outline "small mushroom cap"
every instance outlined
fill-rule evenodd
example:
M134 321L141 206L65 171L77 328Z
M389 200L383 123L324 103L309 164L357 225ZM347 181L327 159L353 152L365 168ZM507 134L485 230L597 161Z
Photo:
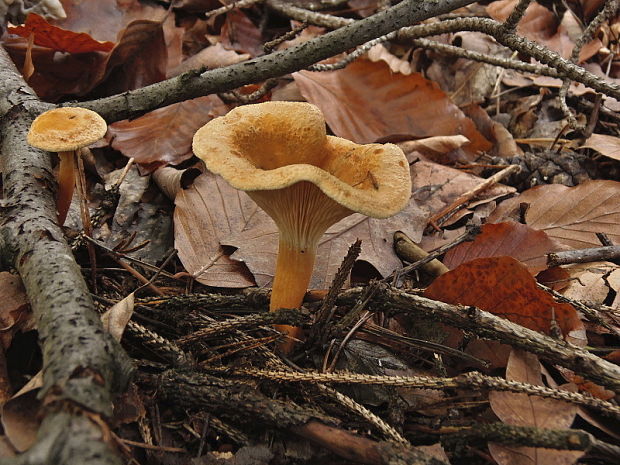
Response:
M38 116L32 124L27 137L28 143L37 148L48 151L57 152L71 151L91 144L102 138L107 130L107 125L104 119L95 112L87 109L75 107L64 107L47 111Z
M301 102L267 102L237 107L224 116L214 119L198 130L193 139L193 152L204 161L209 170L221 176L235 188L246 191L258 191L277 190L305 181L315 184L324 194L349 210L377 218L385 218L396 214L407 205L411 192L411 180L408 162L402 150L394 144L375 144L359 145L345 139L326 135L325 121L319 109L313 105Z

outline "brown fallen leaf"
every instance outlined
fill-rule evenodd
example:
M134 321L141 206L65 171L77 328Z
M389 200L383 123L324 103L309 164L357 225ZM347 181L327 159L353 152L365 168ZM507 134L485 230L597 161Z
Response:
M584 143L580 148L590 148L605 156L616 160L620 160L620 138L614 136L599 134L592 134Z
M36 324L31 312L28 298L20 277L8 272L0 272L0 305L0 327L2 330L0 337L0 341L4 349L8 349L11 345L14 334L19 331L28 331L34 329Z
M39 371L41 384L30 390L21 390L11 399L5 404L2 410L2 425L7 436L11 444L18 452L22 452L28 449L35 442L40 424L40 414L41 402L37 397L38 390L42 385L42 373Z
M493 411L504 423L520 426L535 426L540 428L559 429L566 429L570 427L578 410L577 406L565 402L517 393L501 392L492 391L489 395L490 404ZM489 443L489 451L499 465L546 465L550 464L559 465L572 465L583 455L584 451L556 450L551 449L500 445L496 443ZM513 350L508 361L506 379L543 386L540 362L536 356L523 351Z
M461 264L476 258L504 256L510 256L522 262L533 276L547 268L546 261L546 254L552 252L566 249L566 247L548 237L545 232L533 229L523 224L512 222L488 224L482 225L482 232L471 242L465 242L447 252L442 262L452 270Z
M523 152L517 144L509 130L502 124L492 119L486 111L482 109L479 105L473 104L461 108L466 115L473 120L476 126L486 139L492 142L493 146L489 154L493 156L499 156L505 158L523 154Z
M126 297L118 302L107 310L101 317L104 329L111 334L114 339L120 342L125 329L132 316L134 309L135 296L133 292Z
M620 243L620 204L618 200L620 193L620 182L600 180L586 181L575 188L557 184L538 186L528 190L515 197L505 201L489 216L488 222L495 223L503 221L519 210L521 203L529 206L525 214L525 219L528 226L545 231L550 238L555 239L572 248L583 248L601 246L595 234L599 232L604 233L615 243Z
M87 33L97 40L116 42L119 34L129 23L137 19L144 19L156 21L162 21L166 15L166 10L160 7L154 7L138 0L98 0L94 2L79 0L63 0L63 4L66 14L66 18L51 22L55 25L73 31L78 31Z
M472 60L440 54L432 54L432 61L425 74L428 78L438 83L456 105L461 108L467 105L482 103L493 94L500 69L495 66L478 62ZM511 54L510 50L502 46L489 36L480 32L462 31L451 35L446 42L464 49L494 56L508 58Z
M582 301L587 304L603 304L609 295L610 290L608 278L614 271L618 269L618 266L610 262L592 262L583 264L575 264L563 267L570 277L566 288L562 290L562 294L567 297L575 300Z
M425 161L418 161L412 165L413 196L419 207L425 210L429 216L440 211L464 193L474 188L484 181L484 179L469 173L443 165ZM477 197L477 201L484 201L488 202L499 197L509 195L517 190L513 187L498 184L484 191ZM465 214L470 210L464 210Z
M551 295L537 287L536 282L523 264L511 257L492 257L476 259L463 264L437 278L425 291L426 297L448 303L475 306L528 328L548 334L550 333L552 318L556 321L565 337L580 339L585 339L585 329L575 309L570 304L556 302Z
M180 191L176 196L174 217L175 233L175 245L180 259L187 271L194 276L197 281L210 286L240 288L254 285L254 281L242 262L230 259L220 244L230 236L251 226L261 213L266 216L244 192L236 190L223 180L208 172L197 178L190 188Z
M125 120L110 124L106 137L110 142L112 147L120 151L128 157L133 157L137 163L141 164L143 171L151 172L160 167L169 164L176 165L192 156L191 146L193 134L208 121L227 112L228 108L217 96L211 95L182 102L152 111L141 117L131 120Z
M168 71L168 78L176 76L185 72L203 67L210 69L231 65L251 58L249 54L240 54L232 50L226 50L219 41L217 44L205 48L196 54L191 56L174 68Z
M310 288L319 289L327 288L347 252L350 245L358 239L362 239L362 250L358 260L367 262L375 268L382 276L386 276L402 265L393 250L392 242L393 232L399 230L404 232L410 237L419 240L425 225L426 216L412 201L405 209L395 216L385 219L373 219L360 214L354 214L344 219L328 229L319 243L313 275L310 284ZM278 234L276 226L262 210L257 213L257 221L253 228L242 231L235 235L224 239L221 244L239 248L230 258L245 261L259 286L270 285L275 271L275 262L278 245Z
M246 53L252 56L257 56L264 53L263 46L263 41L261 30L253 24L246 14L239 9L235 9L228 12L221 30L220 39L224 48L242 53Z
M343 69L329 72L318 72L300 71L293 75L303 96L322 110L328 124L336 135L360 143L369 143L388 136L403 135L412 138L460 134L468 138L470 142L464 149L470 159L476 158L478 152L490 149L491 145L477 130L471 120L467 118L437 85L417 72L407 76L400 74L393 74L386 63L359 59Z
M527 38L542 44L566 58L570 57L574 44L574 34L578 27L580 32L582 27L577 24L572 12L568 8L559 25L555 13L538 3L534 2L528 6L524 15L517 27L517 32ZM498 21L504 21L517 5L518 0L499 0L488 5L486 9L489 16ZM580 55L580 62L586 60L595 54L603 44L596 38L582 48Z

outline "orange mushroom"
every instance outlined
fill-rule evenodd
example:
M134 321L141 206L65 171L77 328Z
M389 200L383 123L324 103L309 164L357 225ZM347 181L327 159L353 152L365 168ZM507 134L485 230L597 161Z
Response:
M60 224L64 224L73 195L74 188L76 181L75 169L76 157L79 156L80 149L89 145L102 138L107 130L107 125L104 119L93 111L76 107L64 107L47 111L38 116L33 122L27 137L28 143L34 147L51 152L57 152L60 159L58 177L59 187L57 201L58 220Z
M317 247L321 236L331 225L356 212L376 218L386 218L397 213L407 205L412 190L408 163L402 150L393 144L377 144L359 145L344 139L326 135L325 121L319 109L311 104L296 102L267 102L235 108L226 115L211 121L196 132L193 141L193 150L210 171L221 176L234 187L247 192L254 201L273 218L279 230L279 248L270 304L271 312L280 308L298 308L301 304L312 274ZM286 333L290 338L280 349L288 353L293 345L293 338L300 337L300 328L280 325L278 329Z

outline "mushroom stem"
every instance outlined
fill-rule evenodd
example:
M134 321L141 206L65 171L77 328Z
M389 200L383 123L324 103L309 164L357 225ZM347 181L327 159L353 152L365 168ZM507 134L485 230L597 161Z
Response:
M61 227L64 223L72 200L75 184L75 155L74 151L65 151L61 152L58 152L60 163L59 163L57 204L58 220Z
M316 247L301 249L281 238L279 244L279 249L270 303L270 312L283 308L300 308L311 278L316 254ZM288 336L287 340L280 345L279 349L284 353L290 353L294 345L294 339L299 339L301 332L301 328L287 325L275 325L275 328Z

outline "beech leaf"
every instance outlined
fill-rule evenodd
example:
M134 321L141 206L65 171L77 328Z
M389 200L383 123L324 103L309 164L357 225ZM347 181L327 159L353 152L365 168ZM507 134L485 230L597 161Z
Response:
M335 135L360 143L369 143L388 136L401 135L413 138L460 134L468 138L470 142L465 148L470 157L476 157L477 152L491 149L491 144L478 131L475 126L435 83L426 79L419 72L408 75L392 73L388 65L382 61L357 60L341 70L326 72L301 71L294 74L294 78L304 98L320 108Z
M506 223L486 224L482 226L482 232L471 242L465 242L447 252L443 262L448 268L453 269L461 264L476 258L503 256L510 256L520 261L527 266L530 272L534 275L547 268L546 263L546 253L567 249L559 243L549 238L544 231L540 231L519 223L507 222Z
M525 217L527 225L533 228L545 231L549 237L557 240L574 249L601 246L596 236L597 232L605 233L613 243L620 243L620 201L620 182L604 180L585 181L574 188L558 184L538 186L524 192L518 196L503 202L488 218L488 222L495 223L504 221L517 213L522 203L528 205Z
M620 160L620 138L614 136L599 134L592 134L584 143L581 148L589 148L594 150L605 156L616 160Z
M565 429L570 427L579 408L574 405L565 402L518 393L492 391L489 395L489 400L494 413L504 422L511 425L524 426L535 426L539 428L558 429ZM581 451L558 450L528 447L511 446L489 443L489 451L499 465L527 464L538 465L570 465L576 462L585 452ZM509 357L507 368L506 380L522 382L543 386L540 362L535 355L520 350L513 350Z
M152 111L141 117L131 120L124 120L109 125L107 137L110 141L112 147L120 151L128 157L133 157L138 164L149 165L147 171L152 171L161 166L169 164L176 165L192 156L191 146L193 134L201 127L213 118L225 114L228 109L217 96L213 95L185 101Z
M212 286L238 288L252 286L254 283L243 263L230 259L219 243L229 236L250 227L260 209L244 192L236 190L221 178L207 172L197 178L189 189L182 190L176 195L174 216L175 244L180 259L187 271L193 275L197 281Z

